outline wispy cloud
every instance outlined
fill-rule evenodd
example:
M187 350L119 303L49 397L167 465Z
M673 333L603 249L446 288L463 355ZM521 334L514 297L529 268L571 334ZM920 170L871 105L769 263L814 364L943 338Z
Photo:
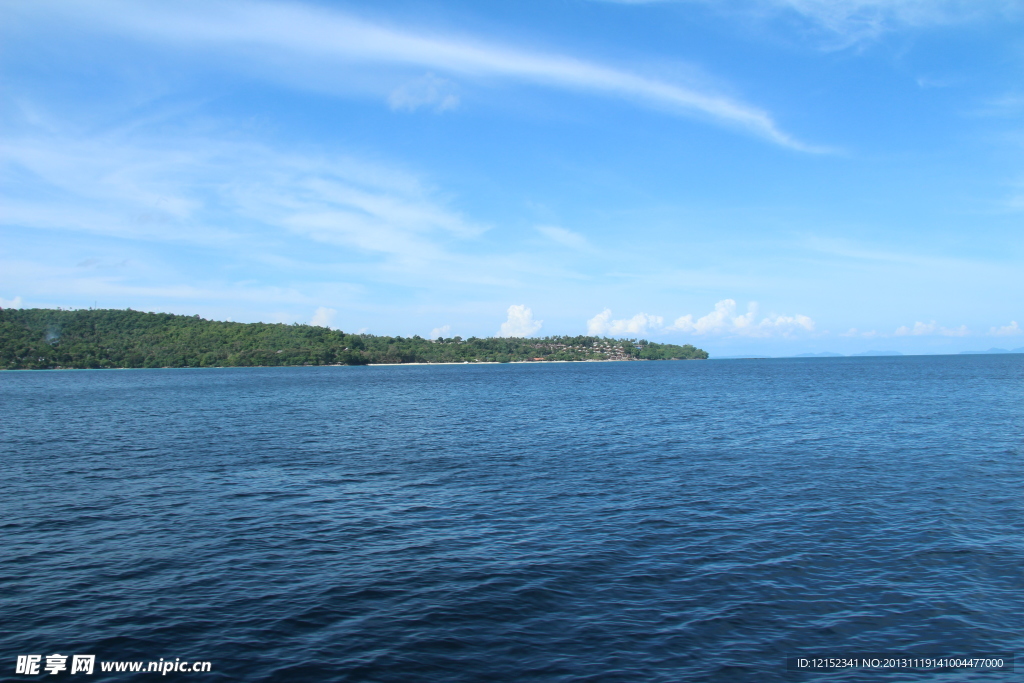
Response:
M10 141L5 150L5 170L11 175L25 175L24 192L0 196L0 223L12 226L82 231L124 238L235 247L261 229L284 230L316 241L412 262L444 257L440 243L447 239L463 240L479 236L487 227L469 221L451 209L413 174L377 163L338 155L317 155L278 151L261 145L201 138L180 138L171 142L126 140L115 135L81 140L58 136Z
M716 303L714 310L698 318L691 314L679 317L670 326L665 326L663 317L640 312L629 319L613 319L611 310L607 308L587 321L588 333L594 335L639 335L657 332L682 332L687 334L756 337L789 337L799 333L814 332L816 323L809 317L801 314L759 316L757 302L749 302L746 313L738 314L736 300L726 299Z
M64 135L50 135L43 138L9 139L5 141L3 168L8 179L19 184L19 192L5 192L0 198L0 223L25 227L66 229L124 237L159 239L165 241L188 241L209 244L232 238L230 230L196 225L192 220L202 203L196 189L182 185L183 177L194 177L194 170L209 165L210 153L192 151L186 145L173 149L154 144L127 144L122 140L106 138L83 139Z
M989 329L989 334L995 336L1015 336L1024 334L1024 330L1021 329L1016 321L1011 321L1009 325L1001 326L998 327L994 326Z
M359 180L336 175L325 167L311 173L298 172L289 179L280 178L280 182L289 184L261 183L257 192L242 190L235 194L239 209L255 219L274 221L317 241L355 248L373 253L388 254L410 260L418 260L437 253L439 247L426 237L445 233L462 238L478 235L484 228L466 222L460 215L443 208L420 192L405 194L354 185Z
M731 15L742 13L758 21L783 14L801 19L827 39L826 47L841 48L877 38L886 33L908 27L914 28L963 23L991 19L1018 19L1024 16L1024 5L1018 0L741 0L737 2L723 3L712 0L599 0L605 2L632 5L646 5L676 3L702 3Z
M852 41L857 41L876 37L882 33L904 27L921 27L974 21L983 18L1019 12L1021 5L1015 0L975 0L967 2L963 0L759 0L759 4L775 7L779 10L793 12L810 20L826 30Z
M311 294L289 286L273 286L251 281L228 282L214 274L203 280L192 279L187 281L182 274L161 272L149 279L135 275L82 273L80 269L25 259L2 259L0 263L0 277L21 283L33 291L33 299L41 302L50 301L55 305L67 305L68 299L88 300L91 305L93 298L109 301L121 301L133 307L150 305L144 302L187 302L189 308L217 304L294 305L307 306L315 304ZM345 285L334 284L329 294L337 299L344 296ZM309 319L304 316L293 320Z
M937 329L937 325L934 320L930 323L916 322L913 327L901 326L895 330L894 334L898 336L907 336L912 335L917 336L933 334Z
M541 329L543 321L535 321L533 318L532 310L524 305L511 305L507 311L507 321L501 324L498 336L503 337L529 337L535 334Z
M338 313L336 309L324 307L321 306L317 308L310 322L310 325L324 327L331 327L334 320Z
M906 326L901 326L894 331L895 336L913 336L936 335L955 337L970 336L970 330L964 325L955 328L951 328L940 326L934 321L927 323L917 321L912 327Z
M984 101L968 113L980 117L1005 118L1018 118L1024 110L1024 93L1016 89Z
M449 333L451 329L450 325L443 325L432 330L429 337L431 339L435 339L443 337Z
M458 197L432 184L430 177L394 163L351 156L332 147L282 149L271 141L259 143L231 134L153 131L134 126L89 136L57 123L55 129L8 136L0 165L6 183L0 193L0 227L21 245L42 244L60 235L63 257L48 249L0 267L0 286L18 287L18 293L37 301L66 302L69 293L137 305L139 301L174 301L181 307L206 297L212 302L246 301L259 307L283 300L295 307L289 321L309 321L309 311L327 301L350 312L356 301L375 311L365 300L395 286L445 297L464 295L467 285L502 298L530 283L581 278L551 257L496 246L486 235L490 227L466 216L455 206ZM279 294L257 286L270 281L284 285ZM72 244L100 244L83 252ZM49 267L63 262L80 268ZM559 234L573 244L573 232Z
M917 86L922 89L928 89L945 88L960 84L963 79L953 78L941 78L929 76L921 76L916 79Z
M0 308L12 308L16 309L22 307L22 298L19 296L17 296L12 299L5 299L0 296Z
M816 323L809 317L801 314L789 315L769 315L758 320L758 302L749 302L746 314L738 314L735 300L727 299L716 303L713 311L695 320L691 313L676 319L672 326L666 329L701 335L724 334L755 337L790 336L796 333L814 332Z
M572 249L581 251L586 250L591 248L589 242L583 235L558 226L546 225L536 226L536 230L553 242Z
M504 80L587 92L635 101L680 114L695 115L747 131L782 146L809 152L826 151L804 143L781 130L767 111L700 86L663 80L577 57L500 45L486 38L469 38L387 26L332 9L312 5L236 0L217 3L185 2L169 3L110 0L85 6L62 2L41 0L14 8L20 15L45 23L61 18L74 24L77 33L91 29L186 50L206 49L225 56L224 65L257 73L301 87L332 87L322 82L326 72L336 81L354 69L365 82L365 68L375 66L403 69L424 69L462 79ZM422 102L424 95L440 98L440 106L456 102L433 81L413 87L413 92L392 91L392 105L400 108Z
M800 244L811 251L840 258L882 264L900 264L931 269L958 270L962 271L969 268L989 267L989 265L956 256L934 256L924 253L890 251L885 248L870 244L864 244L841 238L830 238L811 235L801 240Z
M587 321L588 334L596 336L608 336L641 335L660 329L664 324L664 317L649 315L641 312L628 319L612 319L612 313L610 309L606 309Z
M396 110L414 111L422 107L428 107L439 113L456 109L460 101L451 82L438 77L431 72L421 77L406 83L393 90L388 98L389 105Z
M861 331L856 328L850 328L847 332L841 333L837 336L844 337L854 337L873 338L879 336L879 333L875 330L865 331Z

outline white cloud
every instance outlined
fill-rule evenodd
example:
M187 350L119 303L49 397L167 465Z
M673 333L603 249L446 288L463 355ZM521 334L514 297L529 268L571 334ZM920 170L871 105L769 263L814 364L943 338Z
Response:
M133 251L131 261L120 259L119 268L100 268L107 262L75 253L69 256L81 269L41 269L27 261L20 277L0 264L1 285L37 300L64 301L69 293L100 292L133 304L140 296L194 300L196 291L218 299L259 301L257 282L282 282L282 300L292 299L291 321L305 321L320 303L357 297L378 282L434 290L451 297L450 286L492 287L505 291L544 279L578 277L531 255L490 249L478 239L489 227L469 219L452 206L457 199L425 178L396 165L351 156L331 150L281 149L223 134L167 136L136 128L129 133L117 131L91 137L64 130L51 135L5 138L0 172L18 180L19 192L0 193L0 227L27 244L41 244L55 238L35 231L53 231L59 236L75 232L114 237ZM195 272L157 246L163 243L202 247L205 253L218 253L219 268Z
M985 101L979 106L970 112L975 115L982 117L1007 118L1018 118L1024 109L1024 94L1016 89Z
M606 308L602 313L598 314L587 321L588 334L595 336L609 336L642 335L654 329L661 328L665 322L662 316L652 316L641 312L628 319L613 320L611 310Z
M345 297L351 289L348 285L332 283L328 286L317 285L325 294L315 298L293 287L272 286L254 280L229 282L215 276L208 279L167 279L167 271L160 267L139 269L151 278L127 277L121 274L83 273L76 267L55 265L51 256L43 260L14 260L0 258L0 275L34 288L35 297L55 302L68 302L69 296L81 306L92 305L93 301L119 301L143 310L170 310L155 302L177 302L183 312L195 313L195 306L205 306L214 302L229 306L228 310L237 310L240 304L254 304L263 314L269 305L316 306L317 299ZM290 315L288 322L307 321L306 315Z
M1024 179L1017 179L1016 181L1009 183L1011 190L1004 202L1005 209L1012 212L1017 212L1024 211ZM1024 107L1021 107L1021 113L1024 113ZM1024 97L1021 101L1024 102Z
M16 309L22 307L22 298L19 296L17 296L12 299L8 300L0 297L0 308L12 308Z
M415 176L399 169L339 155L314 156L274 150L260 145L201 138L141 143L110 134L102 139L75 139L57 136L44 140L9 140L5 146L5 171L30 173L36 192L0 197L0 223L12 226L83 231L125 238L215 245L237 244L245 232L250 240L254 231L262 227L405 262L421 262L446 258L440 242L477 237L487 228L470 222L451 209Z
M337 314L337 310L332 308L318 307L315 312L310 322L311 326L330 327Z
M933 320L930 324L917 321L912 328L905 326L901 326L895 330L894 334L897 336L908 336L912 335L916 336L932 334L937 330L937 324Z
M549 239L561 245L577 250L585 250L591 247L583 235L558 226L541 225L536 227L536 230Z
M925 76L921 76L916 79L917 86L922 89L945 88L960 84L960 80L953 78L941 78Z
M806 331L811 332L815 330L815 325L812 319L806 315L796 314L791 316L779 315L762 319L761 322L752 328L752 334L768 336L775 333L779 333L786 335L792 332L799 332Z
M872 338L878 336L878 332L876 330L864 331L860 331L856 328L850 328L847 332L838 334L841 337L853 337Z
M392 109L397 110L414 111L418 108L428 106L438 113L456 109L459 104L459 97L455 94L453 85L450 81L437 77L432 72L396 88L388 97L388 102Z
M1014 1L994 0L973 0L969 2L957 0L762 0L762 4L794 12L809 19L828 31L857 40L874 37L886 31L906 26L916 27L966 22L986 16L999 15L1019 4Z
M993 326L989 332L990 335L999 336L1016 336L1024 333L1024 330L1021 329L1016 321L1012 321L1009 325L998 327Z
M887 32L907 27L923 27L961 23L990 19L1011 20L1022 16L1022 4L1017 0L740 0L724 3L713 0L601 0L607 2L638 5L674 2L701 2L728 14L743 13L755 20L761 20L779 15L789 15L801 19L815 29L831 38L829 47L845 47L876 38Z
M788 337L796 333L814 331L815 325L812 319L804 315L771 315L758 319L758 306L756 302L750 302L746 313L737 314L735 300L728 299L717 302L713 311L697 319L691 314L677 318L671 326L664 327L664 317L639 313L629 319L612 319L611 309L606 309L587 321L588 334L617 336L626 335L640 335L659 330L682 332L701 335L733 335L755 337L783 336Z
M543 321L534 321L531 309L523 305L513 305L508 308L507 313L508 316L506 322L502 323L498 336L503 337L530 337L540 330Z
M7 8L10 13L16 6L20 25L30 25L29 17L50 23L58 16L72 23L79 35L88 29L117 33L132 40L171 45L194 54L198 48L226 54L224 63L302 87L337 88L346 80L364 83L374 78L368 69L424 69L492 83L497 79L582 91L640 102L680 114L705 116L719 123L743 129L782 146L809 152L824 151L801 143L779 129L768 112L702 87L662 80L578 58L497 45L492 40L441 36L423 31L404 30L360 19L335 9L290 3L237 0L216 3L194 2L163 3L116 0L85 6L53 0L41 0Z
M944 336L966 336L970 335L970 330L964 325L954 328L950 328L939 326L934 320L929 323L915 322L914 327L901 326L894 331L895 336L920 336L936 334Z
M127 144L113 136L91 139L70 135L51 135L41 139L29 138L5 140L3 166L5 171L23 179L30 192L10 193L0 197L0 223L22 227L71 229L122 237L138 237L209 244L231 239L231 232L208 225L195 226L195 215L203 206L202 189L182 183L183 177L194 177L194 171L215 163L208 144L197 148L188 142L176 150L160 144Z
M686 315L676 319L672 326L666 329L702 335L709 334L727 334L756 337L782 336L787 337L797 333L814 331L815 325L810 317L800 314L788 316L783 315L767 316L758 321L758 306L756 302L749 302L746 314L736 314L736 302L730 298L716 303L713 311L695 320L692 314Z
M430 339L435 339L439 338L444 337L449 333L451 329L450 325L444 325L433 329L430 334Z

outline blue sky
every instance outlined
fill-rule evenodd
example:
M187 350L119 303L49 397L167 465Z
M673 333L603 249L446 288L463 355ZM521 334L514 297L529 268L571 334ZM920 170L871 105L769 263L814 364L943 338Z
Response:
M313 322L351 331L407 336L601 334L696 344L716 355L891 350L920 354L1024 345L1024 1L838 0L443 2L384 0L373 2L2 2L0 113L0 306L135 308L241 321Z

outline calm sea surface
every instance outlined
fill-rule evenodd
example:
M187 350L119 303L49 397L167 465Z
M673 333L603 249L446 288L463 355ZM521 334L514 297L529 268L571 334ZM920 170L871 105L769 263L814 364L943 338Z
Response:
M87 653L101 660L210 660L212 674L167 674L167 680L340 681L690 681L1019 680L1024 662L1012 673L790 673L786 655L898 652L958 654L1024 651L1024 355L443 366L0 372L0 677L13 679L17 654ZM95 681L125 679L97 669Z

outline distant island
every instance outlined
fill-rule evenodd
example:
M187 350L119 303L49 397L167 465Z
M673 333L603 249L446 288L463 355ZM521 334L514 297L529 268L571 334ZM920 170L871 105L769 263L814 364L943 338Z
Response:
M1011 354L1024 353L1024 347L1021 347L1013 349L1006 349L993 347L983 351L961 351L960 355L973 354Z
M842 354L831 352L823 352L817 353L810 352L798 354L793 357L800 358L807 358L844 357L844 354Z
M708 353L691 345L658 344L644 340L581 336L552 336L541 338L449 338L395 337L348 333L324 327L301 324L238 323L206 320L201 317L111 309L0 309L0 369L57 369L341 365L550 361L708 359Z
M898 351L884 351L871 350L863 352L849 355L852 357L881 356L902 356L903 354ZM800 358L817 358L846 357L845 354L830 352L822 352L820 353L804 353L798 354L793 357Z
M960 351L958 355L997 354L1015 354L1024 353L1024 347L1020 347L1013 349L993 348L983 351ZM880 351L873 350L854 354L849 357L884 356L900 356L905 355L898 351ZM847 357L842 354L830 352L823 352L819 353L805 353L797 354L794 358L820 358Z

